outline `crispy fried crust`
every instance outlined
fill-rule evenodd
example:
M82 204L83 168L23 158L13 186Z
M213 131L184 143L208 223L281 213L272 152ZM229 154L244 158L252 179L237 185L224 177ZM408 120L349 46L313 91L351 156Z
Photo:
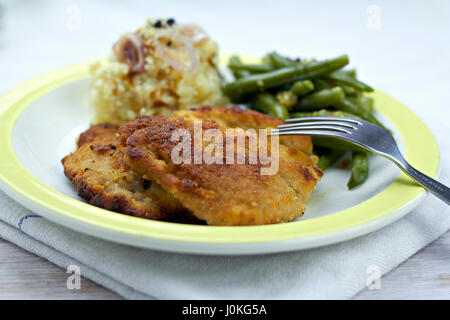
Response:
M121 144L116 135L119 126L101 124L93 126L88 130L80 135L78 142L78 149L62 159L65 175L75 184L79 196L98 207L139 217L158 220L171 218L175 215L182 214L186 211L177 200L152 181L143 179L139 174L132 170L123 160L125 145Z
M126 141L127 147L124 160L146 179L154 180L177 199L196 216L211 225L255 225L277 223L292 220L302 215L309 196L322 174L308 155L303 152L311 149L310 139L290 140L280 142L279 169L275 175L261 175L262 165L260 161L254 164L249 163L250 151L245 147L245 164L194 164L194 158L191 154L191 164L175 164L171 157L172 152L179 142L171 139L173 132L178 129L186 129L193 138L195 120L202 120L202 130L214 128L224 132L228 127L252 128L275 127L279 122L275 118L252 111L244 111L238 108L216 107L176 112L173 116L141 117L122 126L119 131L121 141ZM207 147L211 142L203 140L202 147ZM302 148L294 148L295 144Z
M85 132L81 133L77 141L77 148L79 148L86 143L90 143L95 140L97 144L99 143L108 144L105 142L110 142L115 139L116 134L120 126L113 124L98 124L92 126L87 130Z

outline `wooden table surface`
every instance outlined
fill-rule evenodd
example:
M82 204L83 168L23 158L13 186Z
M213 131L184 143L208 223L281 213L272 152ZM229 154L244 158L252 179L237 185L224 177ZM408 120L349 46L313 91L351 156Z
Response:
M66 288L67 273L59 267L4 240L0 239L0 299L122 299L117 294L84 278L81 281L81 290L70 290ZM450 299L450 232L447 232L444 236L419 252L382 278L380 289L366 289L356 296L355 299Z

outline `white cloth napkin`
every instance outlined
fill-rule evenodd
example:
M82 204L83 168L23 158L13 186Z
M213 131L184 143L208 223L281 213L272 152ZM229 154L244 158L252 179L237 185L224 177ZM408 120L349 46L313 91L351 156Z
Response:
M162 299L349 299L366 286L369 277L377 268L383 275L447 231L450 227L450 207L430 195L414 210L404 218L378 231L359 238L338 244L316 249L271 255L226 257L222 256L205 256L169 253L143 249L112 243L81 234L38 217L0 192L0 237L5 239L64 268L70 265L79 265L82 275L130 299L157 298ZM443 165L440 181L449 184L450 149L447 142L445 150L441 148ZM440 135L443 140L449 128L443 128Z

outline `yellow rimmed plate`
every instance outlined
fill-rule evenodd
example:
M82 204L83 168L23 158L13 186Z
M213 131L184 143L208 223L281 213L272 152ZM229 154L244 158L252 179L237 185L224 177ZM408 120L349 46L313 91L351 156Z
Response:
M219 227L190 225L146 220L124 215L101 209L83 202L76 194L72 185L64 175L60 159L75 148L75 138L90 125L91 111L89 104L89 62L62 68L29 80L0 97L0 186L3 191L29 209L57 223L86 234L124 244L167 251L204 254L253 254L279 252L311 248L348 240L378 229L391 223L406 214L422 200L426 193L424 189L414 183L387 160L377 156L371 156L370 179L362 186L350 192L345 188L349 172L338 168L329 169L313 194L304 217L296 221L277 225L238 227ZM429 176L437 177L439 166L439 152L437 144L429 129L412 111L382 92L377 91L373 94L378 115L394 132L409 162Z

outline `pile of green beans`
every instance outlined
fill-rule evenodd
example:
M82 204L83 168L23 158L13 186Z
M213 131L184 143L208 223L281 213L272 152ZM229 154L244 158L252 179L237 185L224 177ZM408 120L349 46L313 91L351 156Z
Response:
M235 103L243 103L262 112L282 119L317 116L352 117L366 120L383 127L373 114L374 106L373 98L366 94L372 92L373 88L357 79L356 71L352 69L343 69L349 62L348 56L344 55L331 59L321 61L294 59L281 55L276 52L270 52L257 64L251 64L243 63L238 56L232 56L227 64L235 79L224 86L224 93ZM352 189L362 184L367 180L369 172L369 160L367 152L349 143L337 139L321 137L312 137L314 148L314 153L319 156L318 167L324 170L337 162L347 154L351 154L351 175L347 185Z

